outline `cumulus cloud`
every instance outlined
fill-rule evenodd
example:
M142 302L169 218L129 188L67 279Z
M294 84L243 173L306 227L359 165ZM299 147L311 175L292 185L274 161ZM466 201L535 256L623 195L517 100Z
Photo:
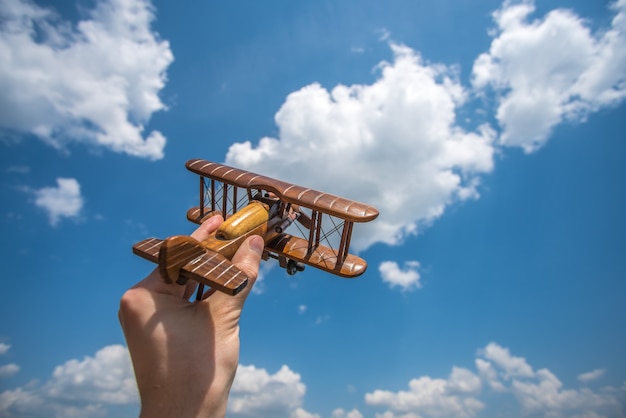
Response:
M548 369L534 369L525 358L511 354L509 349L492 342L478 351L475 361L476 371L454 366L447 378L419 377L411 380L406 390L394 391L378 389L364 395L365 403L374 409L384 408L384 412L375 414L380 418L402 418L415 417L452 418L475 417L487 409L497 411L502 401L513 410L512 416L561 417L618 417L626 406L626 383L620 387L604 387L595 391L586 387L568 388ZM43 383L31 382L24 386L0 392L0 417L95 417L118 416L113 408L126 406L130 414L136 413L138 398L131 363L126 346L112 345L100 349L92 356L70 360L55 368L51 377ZM262 368L240 365L229 397L228 416L238 418L271 417L300 418L322 418L318 414L303 409L306 387L300 375L285 365L273 374ZM331 413L330 418L363 418L363 414L356 408L349 411L338 407ZM599 377L605 370L596 370L581 374L583 383ZM8 345L0 343L0 350Z
M0 392L0 417L27 416L42 417L46 416L43 411L43 400L41 396L33 391L21 388L17 388L17 389Z
M9 377L17 373L20 369L19 365L12 363L4 365L0 365L0 378L4 378ZM6 354L9 350L11 346L4 343L0 343L0 355Z
M317 414L311 413L301 408L297 408L290 416L290 418L321 418L321 416Z
M571 389L566 389L561 381L549 370L545 368L535 370L524 358L512 355L508 349L502 347L495 343L490 343L484 349L480 350L476 363L480 376L493 388L502 393L512 394L518 401L524 414L533 416L596 417L606 417L621 416L621 412L625 405L626 387L618 388L607 387L595 392L587 388ZM594 378L599 373L593 372Z
M4 378L12 376L17 373L20 369L19 365L12 363L0 366L0 378Z
M93 357L87 355L83 360L73 359L57 367L48 381L42 384L32 382L24 387L4 391L0 393L0 416L59 417L79 417L106 416L106 405L122 405L137 404L138 400L136 385L127 349L120 345L111 345L98 350Z
M274 417L305 418L321 418L318 414L307 411L302 407L307 386L301 380L301 376L284 364L275 374L270 374L266 369L258 368L253 365L239 365L230 394L228 406L228 416L245 418L264 417L270 416Z
M529 377L533 376L533 371L524 358L511 355L508 348L505 348L495 343L490 343L483 349L479 350L479 354L487 361L489 366L496 366L501 373L503 379L509 379L513 377Z
M50 398L93 403L122 404L128 404L137 402L137 391L129 355L126 347L119 345L111 345L101 349L92 357L86 357L82 360L73 359L60 366L55 367L52 378L43 388L45 394Z
M264 369L251 365L247 366L239 365L235 379L230 394L228 406L228 415L234 417L265 417L269 416L282 417L312 417L301 408L306 390L305 384L301 382L300 375L292 371L288 366L284 365L276 373L271 374Z
M456 124L456 110L466 101L467 95L457 78L453 68L426 63L418 53L406 46L390 42L394 57L393 62L381 62L378 66L378 79L371 85L337 85L330 91L315 82L290 94L274 117L279 131L278 138L264 137L255 146L250 142L234 143L227 153L226 162L235 166L368 203L378 208L381 214L376 222L356 227L352 242L358 251L378 241L396 245L408 234L416 233L421 225L429 223L441 215L448 204L478 196L479 174L493 170L494 132L486 125L469 132Z
M438 218L450 204L477 197L481 176L493 170L495 153L503 146L519 146L530 152L545 143L554 127L565 121L583 121L587 115L604 107L618 104L626 95L626 0L613 3L615 15L610 28L593 33L586 21L569 10L554 10L541 19L528 20L535 8L532 1L506 2L493 15L497 28L491 32L493 39L489 51L480 55L473 64L472 91L479 96L493 92L497 105L498 132L487 123L471 129L458 123L460 112L470 110L469 91L458 79L454 67L426 62L417 51L384 37L393 51L393 60L377 65L377 79L371 84L337 85L329 89L315 82L289 94L275 116L278 136L261 138L256 144L249 141L232 144L226 156L228 164L368 203L378 208L381 214L375 222L356 228L353 243L357 252L377 242L396 244Z
M153 131L144 136L144 125L155 111L166 109L158 95L166 80L166 70L173 58L168 42L160 40L150 27L155 14L148 0L105 0L98 2L87 18L74 25L65 21L54 11L24 0L5 0L0 3L0 81L0 127L7 136L14 132L32 134L61 149L70 141L87 142L132 155L152 159L162 158L166 139L159 131Z
M75 218L79 215L84 203L80 189L80 185L76 179L70 178L57 178L57 187L45 187L34 191L35 199L35 205L43 209L48 213L50 224L55 227L62 218Z
M450 417L457 417L461 418L474 417L485 405L474 396L481 386L481 382L477 375L466 369L455 367L448 379L436 379L426 376L410 380L408 389L397 392L382 390L377 390L364 396L367 404L390 408L383 416L388 418L404 416L399 414L416 414L413 416Z
M595 370L578 375L578 380L583 383L587 383L596 380L605 374L605 369L595 369Z
M473 86L480 90L490 85L497 94L498 105L496 117L503 131L499 141L506 146L521 146L527 153L535 150L546 142L553 128L563 121L583 121L589 113L619 103L626 95L626 1L620 0L613 3L612 8L616 13L610 28L593 33L586 21L571 11L562 9L553 10L543 18L530 21L530 17L535 10L534 2L528 0L520 2L505 2L502 8L493 13L493 17L497 26L489 52L481 54L475 61L473 69Z
M127 406L131 414L136 413L139 399L129 353L126 347L119 345L109 345L99 350L92 356L87 356L82 359L72 359L55 368L50 378L44 383L32 382L24 386L0 392L0 417L30 417L34 418L55 417L61 418L72 417L78 418L116 416L114 408ZM302 406L306 389L300 375L284 365L274 375L261 368L239 365L229 398L228 416L244 418L264 417L307 418L320 418L320 416L306 411ZM0 350L8 351L8 345L0 343ZM349 418L358 416L348 415Z
M387 411L376 415L381 418L408 417L476 417L487 405L485 398L495 405L503 401L516 410L506 414L513 416L554 417L612 417L623 416L622 410L626 405L626 385L619 387L606 387L594 392L587 388L567 389L559 379L549 370L545 368L535 370L525 358L513 355L509 349L492 342L480 350L475 360L476 372L455 366L447 379L440 379L424 376L409 381L409 389L396 392L379 389L365 395L365 400L369 405L386 407ZM589 377L594 378L603 371L592 371ZM510 396L517 400L517 405L510 404Z
M399 287L404 291L421 288L419 269L420 265L418 261L408 261L404 263L404 267L402 270L397 263L392 261L384 261L379 266L379 271L381 274L383 281L392 287Z
M360 411L356 409L356 408L350 411L345 411L343 408L339 408L334 410L331 414L331 418L363 418L363 416Z

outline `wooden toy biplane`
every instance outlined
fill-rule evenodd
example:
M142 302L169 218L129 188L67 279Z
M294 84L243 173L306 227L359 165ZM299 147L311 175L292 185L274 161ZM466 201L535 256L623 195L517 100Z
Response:
M379 214L375 208L365 204L292 184L221 164L196 159L186 162L186 168L200 176L200 193L199 206L188 209L187 218L192 222L200 224L211 216L220 214L225 220L215 232L206 240L199 242L188 236L175 236L162 240L150 238L133 245L133 253L159 264L160 273L166 282L184 284L190 279L200 283L196 297L200 300L205 285L233 296L247 286L248 278L229 261L244 240L251 235L259 235L264 238L265 244L263 259L274 258L291 275L304 269L305 264L336 275L349 278L359 276L366 270L367 264L365 260L348 252L354 223L373 221ZM300 235L285 233L286 228L295 225Z

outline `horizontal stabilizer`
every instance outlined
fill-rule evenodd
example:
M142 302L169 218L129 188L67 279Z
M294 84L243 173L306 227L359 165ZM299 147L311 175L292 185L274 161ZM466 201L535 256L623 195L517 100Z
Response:
M133 247L133 253L145 259L153 262L158 264L158 259L160 248L163 242L163 240L155 238L148 238L137 243Z
M209 250L204 254L191 261L181 268L180 275L187 279L191 279L220 291L231 295L235 295L245 288L248 282L247 276L225 257Z
M179 276L185 281L190 279L220 291L231 295L235 295L245 288L248 282L247 276L226 258L219 254L206 249L203 253L195 257L182 266L179 271ZM156 238L148 238L133 245L133 253L143 258L155 263L159 263L159 254L164 241Z

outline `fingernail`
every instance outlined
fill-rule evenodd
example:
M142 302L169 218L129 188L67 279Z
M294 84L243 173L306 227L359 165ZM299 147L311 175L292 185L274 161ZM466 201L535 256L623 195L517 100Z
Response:
M256 252L260 255L262 255L264 248L264 241L262 237L258 236L253 236L249 241L249 245L252 250Z

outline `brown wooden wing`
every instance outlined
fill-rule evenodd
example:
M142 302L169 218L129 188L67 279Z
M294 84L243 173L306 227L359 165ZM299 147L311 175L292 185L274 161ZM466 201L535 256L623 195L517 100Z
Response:
M155 238L148 238L136 243L133 247L133 253L151 262L158 263L158 259L159 253L163 240Z
M248 282L248 277L225 257L210 250L206 250L200 255L195 257L180 267L179 278L179 282L185 282L190 279L215 289L231 295L235 295L245 288ZM149 238L139 242L133 246L133 252L141 257L158 264L160 251L162 245L164 241L156 238Z
M379 214L378 210L369 205L323 192L289 183L247 171L200 159L194 159L187 162L186 167L191 171L201 176L205 177L234 186L250 190L257 189L271 192L287 203L298 205L352 222L368 222L374 220Z
M281 234L274 240L266 244L266 250L288 258L311 266L345 278L353 278L359 276L364 273L367 267L366 261L359 257L352 254L345 255L343 261L338 264L338 255L336 250L326 246L320 245L309 251L310 246L307 240L287 234Z
M181 268L181 276L187 279L191 279L215 289L228 294L235 295L245 288L248 282L248 277L225 257L215 252L207 251L206 253L191 261Z

